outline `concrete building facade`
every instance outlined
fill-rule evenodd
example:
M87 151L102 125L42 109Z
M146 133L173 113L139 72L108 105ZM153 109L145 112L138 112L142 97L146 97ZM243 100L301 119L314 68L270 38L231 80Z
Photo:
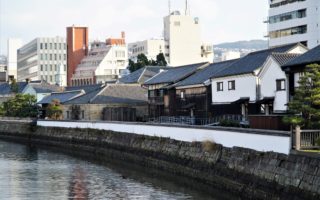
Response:
M269 6L270 4L268 20L265 21L268 23L268 28L269 46L272 47L299 42L305 45L309 48L312 48L320 44L320 0L269 0Z
M88 53L88 44L89 46L88 37L88 27L79 27L73 26L71 27L67 27L66 32L67 30L67 58L68 56L67 65L68 66L67 73L67 85L69 86L73 85L71 83L71 79L73 75L75 72L77 65L79 65L81 61Z
M140 41L128 44L129 59L130 59L135 62L137 61L137 56L140 54L145 54L149 61L150 60L156 60L157 55L161 53L164 53L164 40L162 39L147 39L149 40Z
M204 44L201 39L200 23L198 18L194 18L187 13L182 15L179 11L174 11L169 15L164 18L164 26L165 56L166 60L170 66L179 66L197 63L206 62L213 63L213 48L211 44Z
M71 80L71 84L74 86L86 85L102 83L111 82L116 82L126 70L128 63L128 56L127 47L125 43L125 36L123 32L120 38L111 38L107 39L105 43L97 41L91 44L91 48L87 56L82 59L81 62L76 68Z
M50 37L42 38L37 38L26 44L19 49L17 53L18 62L17 69L17 81L25 81L27 78L31 81L44 80L51 84L56 84L56 76L58 72L61 65L63 65L63 70L66 71L67 67L66 41L64 37L56 37L48 38Z
M7 42L7 55L8 53L7 62L7 76L10 76L16 79L17 79L17 51L21 46L22 48L22 40L13 38L9 38Z

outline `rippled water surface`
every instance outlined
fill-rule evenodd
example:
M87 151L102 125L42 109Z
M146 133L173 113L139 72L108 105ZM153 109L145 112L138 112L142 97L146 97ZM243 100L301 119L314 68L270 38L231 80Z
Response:
M143 173L144 169L139 172L130 165L125 163L121 166L115 165L101 165L97 164L67 155L19 144L5 142L0 140L0 199L30 199L34 200L53 199L117 199L125 200L146 199L213 199L212 196L206 196L201 192L194 192L177 184L163 180L159 177L150 176Z

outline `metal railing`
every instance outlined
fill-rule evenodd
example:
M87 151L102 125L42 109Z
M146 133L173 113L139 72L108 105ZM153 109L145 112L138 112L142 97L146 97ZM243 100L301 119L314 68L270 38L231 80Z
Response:
M154 123L158 123L175 124L179 124L198 125L219 125L219 123L223 120L228 120L236 122L240 122L239 123L243 121L243 117L240 115L220 115L222 116L218 116L210 118L199 118L187 116L162 116L153 118L149 118L148 122Z
M320 130L300 130L299 128L297 129L292 131L292 146L296 148L295 149L299 150L316 149L320 149L320 147L318 143L317 145L317 140L320 140ZM298 131L298 136L297 134Z

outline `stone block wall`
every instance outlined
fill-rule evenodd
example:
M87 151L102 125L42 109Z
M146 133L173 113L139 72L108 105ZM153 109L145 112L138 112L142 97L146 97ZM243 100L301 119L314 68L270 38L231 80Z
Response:
M112 158L118 159L166 171L173 174L190 178L190 181L197 181L206 184L210 187L219 188L223 189L247 199L320 199L320 159L303 156L293 155L287 155L270 152L261 152L237 147L231 148L226 148L220 145L209 142L206 144L198 142L184 142L170 139L125 133L121 133L109 131L86 129L72 129L48 127L39 127L25 123L16 123L0 122L0 138L5 139L11 139L43 145L49 146L62 147L66 150L82 152L97 157L97 159Z

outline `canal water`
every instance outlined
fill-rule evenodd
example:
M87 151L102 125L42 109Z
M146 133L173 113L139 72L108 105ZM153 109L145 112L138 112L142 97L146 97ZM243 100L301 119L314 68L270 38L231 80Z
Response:
M163 200L186 199L234 199L223 192L210 190L210 194L203 191L192 189L180 183L187 181L177 177L161 175L161 172L153 173L153 171L126 163L111 162L102 164L69 155L27 145L13 143L0 140L0 200L4 199L31 200L46 200L55 199L59 200L68 199L94 199L135 200L146 199L155 200L159 199Z

